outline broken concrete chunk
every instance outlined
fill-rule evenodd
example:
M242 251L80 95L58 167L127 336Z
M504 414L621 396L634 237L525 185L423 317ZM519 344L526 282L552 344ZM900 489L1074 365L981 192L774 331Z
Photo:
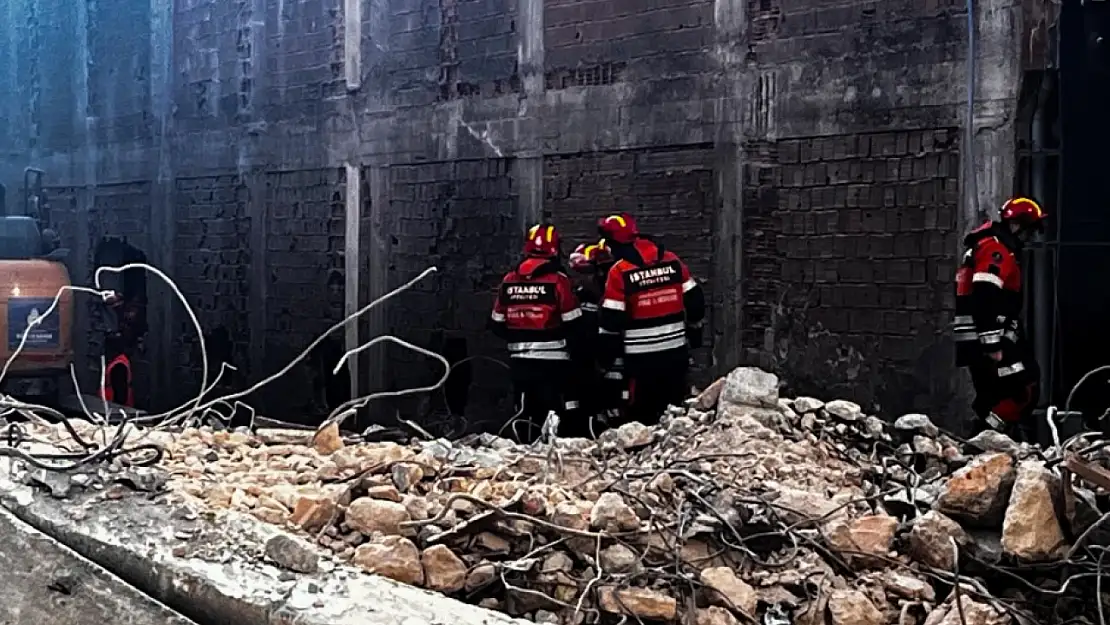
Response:
M1006 553L1019 559L1032 562L1051 559L1065 547L1066 543L1054 504L1060 487L1059 478L1041 462L1025 461L1019 466L1002 527L1001 546Z
M604 431L599 438L601 442L612 445L621 450L628 450L640 448L651 444L654 438L654 430L636 421L623 424L617 428Z
M894 595L908 600L934 602L936 598L934 588L928 583L918 578L892 569L883 571L881 580L885 588Z
M338 424L333 422L326 425L315 433L312 440L314 449L321 455L329 455L341 449L345 446L340 434Z
M380 536L356 548L350 562L368 572L378 574L400 582L415 585L423 585L425 578L419 550L409 539L398 536Z
M623 498L617 493L608 492L601 494L590 512L590 526L595 529L601 529L611 532L632 531L640 528L640 519L634 510L624 502Z
M391 478L395 487L402 493L406 493L416 484L423 480L425 475L424 470L421 466L410 462L394 464L391 468Z
M856 590L834 590L829 598L828 607L831 618L831 625L885 625L885 619L883 615L866 595Z
M346 511L346 521L348 526L365 534L370 534L377 532L384 534L401 534L400 524L412 520L405 506L396 502L373 499L369 497L362 497L351 502Z
M617 543L603 549L600 553L601 566L605 572L613 574L626 573L633 572L637 565L639 559L636 553L631 549L623 544Z
M726 382L726 378L721 376L698 395L693 405L697 410L706 411L710 410L716 407Z
M778 498L773 500L776 512L786 518L789 523L796 523L802 527L834 520L847 515L843 505L851 499L844 495L838 495L831 498L822 493L811 492L788 487L780 487L778 491Z
M758 596L755 590L748 584L739 578L731 568L725 567L713 567L701 571L700 579L711 591L709 595L709 601L715 605L739 610L750 618L755 618L758 601Z
M818 399L803 396L794 399L792 407L795 412L799 414L804 414L814 412L824 407L825 403Z
M454 592L463 588L467 577L467 568L463 561L447 547L443 545L435 545L424 550L421 556L421 563L424 570L426 585L430 589L448 593Z
M954 518L975 526L988 527L999 527L1012 490L1015 474L1013 458L1007 454L990 453L979 457L953 474L946 482L936 505L936 509Z
M909 555L915 560L928 566L948 571L953 570L956 563L950 539L954 539L959 548L963 549L971 543L971 539L957 522L937 511L930 511L915 521L908 535Z
M374 499L394 502L399 503L403 501L400 493L396 487L392 485L377 485L367 488L367 497Z
M626 588L620 589L607 585L599 590L599 603L602 610L606 612L656 620L674 620L677 614L677 603L676 599L659 591L643 588Z
M697 609L695 613L695 625L739 625L739 622L733 614L728 610L724 608L715 606Z
M1015 454L1019 450L1020 446L1008 436L992 429L988 429L979 433L968 441L969 446L984 452L994 452L1010 454Z
M896 430L912 434L917 434L931 437L935 437L939 435L939 430L926 415L913 413L901 416L895 421L894 426Z
M719 398L719 404L728 404L777 409L779 379L775 375L757 368L745 367L739 367L731 372L727 377Z
M495 565L491 563L484 563L473 568L468 574L465 581L464 587L467 592L472 592L485 586L492 582L497 576L497 570Z
M848 562L864 566L881 566L891 550L898 523L897 519L884 515L871 515L849 520L839 520L830 524L826 529L825 534L830 546L843 555Z
M926 619L924 625L1009 625L1011 619L997 610L991 605L970 600L965 594L960 596L960 608L951 600L933 610Z
M290 537L278 534L267 541L264 548L265 555L276 564L281 567L292 571L311 574L319 571L319 557L310 546Z
M835 400L825 404L824 408L827 413L839 419L846 421L857 421L862 418L862 409L858 404L845 400Z

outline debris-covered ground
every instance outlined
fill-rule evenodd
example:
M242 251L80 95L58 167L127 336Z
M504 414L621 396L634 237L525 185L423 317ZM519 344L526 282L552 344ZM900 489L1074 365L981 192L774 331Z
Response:
M259 430L254 434L196 429L150 437L167 446L168 487L209 507L247 511L263 521L289 528L320 547L320 552L380 575L540 622L572 624L631 621L679 621L708 625L739 623L790 625L1099 623L1098 579L1107 542L1100 462L1106 464L1101 445L1085 439L1068 442L1070 463L1055 449L1044 452L991 432L963 442L941 433L925 415L906 415L891 423L864 414L852 402L779 398L774 375L741 367L651 429L635 423L604 433L598 442L571 438L525 448L489 435L460 441L428 440L409 444L344 442L333 428L316 437L294 430ZM291 541L268 544L266 557L291 570L312 573L318 558ZM1076 458L1091 462L1079 480Z

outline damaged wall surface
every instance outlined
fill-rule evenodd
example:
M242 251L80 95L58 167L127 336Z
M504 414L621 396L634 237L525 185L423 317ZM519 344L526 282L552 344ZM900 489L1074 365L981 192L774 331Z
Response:
M574 243L593 237L591 222L611 210L630 210L689 262L712 296L711 348L699 355L699 382L742 362L771 366L799 387L846 395L889 412L945 408L956 392L945 328L959 230L1008 192L1013 154L1011 122L1021 76L1022 9L1016 0L980 1L975 11L975 205L960 201L966 150L967 16L963 2L775 0L266 0L84 1L8 0L0 5L0 91L0 179L14 189L24 166L44 168L62 238L73 245L73 275L91 276L90 253L101 235L127 236L179 282L208 334L238 369L231 383L240 386L278 370L319 332L351 310L437 263L441 274L367 318L345 341L392 331L438 351L498 356L502 349L481 327L498 279L511 263L527 223L553 219ZM200 382L195 331L168 291L154 286L140 402L158 407L188 398ZM354 385L364 392L435 380L434 365L384 347L363 357ZM319 410L321 368L311 358L255 403L277 417ZM509 392L499 367L475 363L468 410L477 414L505 404ZM84 380L95 379L96 347L89 347Z

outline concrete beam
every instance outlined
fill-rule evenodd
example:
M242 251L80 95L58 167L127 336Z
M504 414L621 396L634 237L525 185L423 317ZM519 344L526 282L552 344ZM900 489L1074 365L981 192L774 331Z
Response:
M89 623L111 623L119 625L148 625L154 623L169 625L196 625L195 623L145 595L108 571L27 524L5 510L0 510L0 588L4 589L0 603L0 623L50 623L54 625L85 625Z
M515 625L523 623L506 615L465 604L443 596L325 561L318 573L310 575L290 573L264 562L261 555L268 539L283 532L252 517L238 513L198 514L181 505L170 505L163 496L154 500L137 495L115 500L105 499L102 494L59 500L44 498L24 487L12 488L10 481L3 504L25 522L72 548L147 594L204 625L408 625L414 623L451 623L455 625ZM112 619L89 619L82 622L120 622ZM141 623L167 622L150 619Z

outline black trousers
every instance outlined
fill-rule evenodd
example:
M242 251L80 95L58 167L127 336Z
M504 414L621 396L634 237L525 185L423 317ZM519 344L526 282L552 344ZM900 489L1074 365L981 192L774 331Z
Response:
M687 350L683 349L647 356L625 357L628 377L629 403L627 413L627 420L640 422L646 425L654 425L658 423L668 405L682 405L688 393L687 377L689 364Z
M567 418L565 396L567 382L570 378L571 369L569 361L531 361L519 359L511 362L513 382L514 404L519 415L515 419L503 425L499 435L524 443L530 443L539 438L542 427L550 411L555 411L563 422ZM560 434L563 436L564 426L560 424Z

